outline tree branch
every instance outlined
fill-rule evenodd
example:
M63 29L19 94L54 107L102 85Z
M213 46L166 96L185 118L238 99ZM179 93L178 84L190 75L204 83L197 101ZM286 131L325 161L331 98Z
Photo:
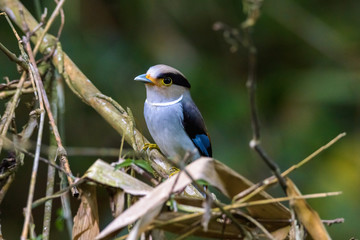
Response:
M127 111L120 111L111 103L105 99L97 97L103 95L78 68L66 54L57 49L52 60L58 71L62 73L70 89L83 101L95 109L116 131L122 135L125 135L125 140L131 145L133 138L136 143L136 147L135 151L141 151L143 145L149 141L142 135L138 129L134 128L129 128L131 120L126 112ZM0 0L0 8L11 14L10 17L20 28L24 30L20 20L19 7L23 8L24 17L30 29L34 29L39 24L18 0ZM151 165L156 172L161 176L167 178L171 171L172 166L158 150L152 149L148 154ZM53 47L56 42L56 38L51 35L47 34L44 37L45 41L39 47L40 52L44 53L48 53L52 51ZM36 43L43 30L40 28L33 36L31 40ZM63 58L63 67L65 68L61 69L61 62Z

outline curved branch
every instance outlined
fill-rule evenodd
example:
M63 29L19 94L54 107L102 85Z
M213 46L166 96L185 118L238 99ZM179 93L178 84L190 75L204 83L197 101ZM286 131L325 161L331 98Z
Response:
M126 111L117 105L114 104L115 101L111 101L101 93L67 55L57 48L52 59L53 63L59 72L62 73L70 89L84 102L93 108L119 133L125 136L125 140L133 147L135 151L141 151L143 144L149 141L141 134L139 130L131 126L133 120ZM0 0L0 9L7 12L10 18L24 31L22 24L22 20L20 16L19 9L22 9L24 18L30 30L31 31L39 26L36 20L24 6L17 0ZM171 165L161 153L157 149L152 149L148 155L151 161L151 165L158 174L163 177L167 177L170 173ZM50 34L46 34L39 49L41 53L46 54L51 52L56 45L56 38ZM34 34L31 39L35 44L37 42L39 37L42 35L43 29L39 28Z

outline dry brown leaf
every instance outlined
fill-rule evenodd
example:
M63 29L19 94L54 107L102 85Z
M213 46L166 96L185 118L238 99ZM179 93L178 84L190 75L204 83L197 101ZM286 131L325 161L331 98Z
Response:
M73 240L85 240L94 239L99 233L99 223L98 208L96 194L96 187L85 183L80 186L81 192L81 203L78 209L77 215L74 218L74 224L72 233L73 237Z
M271 232L271 235L277 240L282 240L286 239L289 233L291 227L290 226L286 226L284 227L279 229L273 232Z
M208 229L209 230L205 231L201 229L197 229L193 234L195 236L210 238L221 239L241 239L241 233L237 227L230 221L225 219L219 213L219 217L212 217L208 224ZM158 228L177 234L182 234L184 229L186 229L194 223L201 221L202 216L193 217L189 219L173 222L173 220L179 218L188 216L188 214L180 212L164 212L157 217L155 221L159 226ZM240 223L244 224L244 226L247 230L251 231L251 229L247 229L245 226L246 223L241 219L237 219Z
M202 225L205 232L208 230L208 226L212 216L211 212L211 208L213 203L213 199L211 198L206 198L205 202L204 200L203 203L204 213L201 220L201 225Z
M138 221L137 222L135 226L132 230L127 238L127 240L134 240L138 239L139 235L143 232L144 232L146 228L160 212L162 208L162 205L160 205L156 207L148 211L149 212L145 215Z
M125 207L125 193L123 190L119 189L114 189L116 190L110 189L108 190L110 201L110 206L112 214L114 218L120 215L123 211Z
M301 196L300 192L295 185L290 179L287 179L287 193L289 197L298 198L296 199L290 200L290 204L295 211L298 218L301 223L302 223L313 239L318 240L324 240L331 239L326 230L317 212L311 208L309 204L303 199L297 199Z
M108 225L97 237L97 239L103 239L112 235L119 231L127 225L134 222L142 217L153 209L164 204L171 194L180 191L192 182L185 172L181 171L177 182L175 176L167 180L158 186L151 192L133 205L125 211ZM225 165L211 158L200 158L186 167L186 169L195 180L202 179L206 181L211 185L214 186L231 199L235 195L251 186L252 183ZM279 203L273 203L265 205L248 207L249 211L255 216L264 219L289 219L290 215L287 209ZM267 193L261 193L252 199L254 200L271 198ZM287 224L282 223L277 225L272 231ZM273 223L271 226L275 226Z
M87 171L82 177L100 184L111 187L117 188L121 188L123 191L132 195L145 195L152 191L152 187L137 179L121 171L116 170L109 164L99 159L87 170Z

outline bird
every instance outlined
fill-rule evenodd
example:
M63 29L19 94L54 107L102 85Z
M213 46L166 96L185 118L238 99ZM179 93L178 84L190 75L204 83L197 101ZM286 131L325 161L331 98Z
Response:
M185 164L189 163L203 156L208 157L212 157L212 151L211 140L206 128L204 120L198 108L195 104L190 94L191 85L183 74L178 70L172 67L162 64L151 66L146 73L135 77L134 81L139 81L145 83L146 91L146 99L144 105L144 117L150 134L158 147L166 157L177 162L185 160Z

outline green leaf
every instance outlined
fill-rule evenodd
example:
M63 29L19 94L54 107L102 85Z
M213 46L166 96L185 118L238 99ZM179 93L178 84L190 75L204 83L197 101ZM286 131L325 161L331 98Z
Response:
M145 160L136 160L135 159L134 164L140 167L153 174L153 170L149 162Z
M196 181L199 185L203 185L207 186L210 184L208 182L202 179L197 180Z
M121 163L120 164L116 164L115 169L116 170L121 169L119 168L129 167L133 162L134 164L134 160L132 159L127 159L125 160Z

